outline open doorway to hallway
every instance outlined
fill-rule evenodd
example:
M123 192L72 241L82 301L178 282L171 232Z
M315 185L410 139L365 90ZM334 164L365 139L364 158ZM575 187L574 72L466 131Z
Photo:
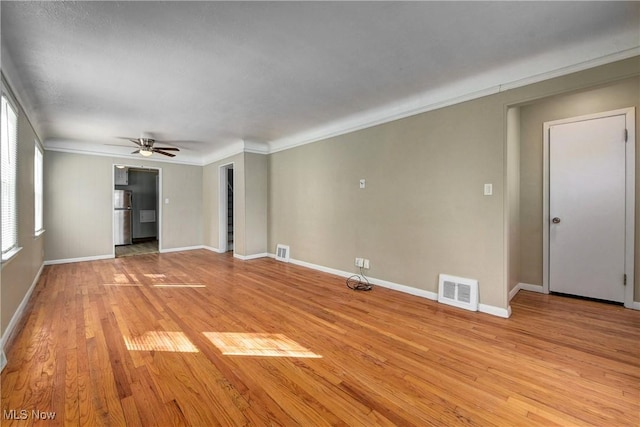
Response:
M159 252L159 170L139 167L128 167L117 164L114 168L114 251L115 257L121 257Z
M221 252L234 251L234 164L232 163L220 167L219 178L220 185L219 192L219 210L218 214L219 218L219 248Z

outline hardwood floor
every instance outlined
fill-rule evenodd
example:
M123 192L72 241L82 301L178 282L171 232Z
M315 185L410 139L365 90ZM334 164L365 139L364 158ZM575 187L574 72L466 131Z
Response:
M197 250L46 267L30 301L23 328L8 350L8 365L2 373L2 425L152 426L279 425L287 426L458 425L504 426L557 425L638 426L640 422L640 312L606 304L521 292L512 301L513 315L509 320L453 308L428 300L377 287L371 292L355 292L347 289L342 278L267 259L244 261L202 250ZM53 420L37 420L53 414Z

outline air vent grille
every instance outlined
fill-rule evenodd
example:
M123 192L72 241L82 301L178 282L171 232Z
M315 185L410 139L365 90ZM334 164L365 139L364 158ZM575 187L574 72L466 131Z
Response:
M441 274L439 277L439 284L438 301L442 303L473 311L478 311L478 280L464 278Z
M276 250L276 255L275 259L279 261L285 262L289 262L289 254L290 250L289 246L280 244L278 244Z

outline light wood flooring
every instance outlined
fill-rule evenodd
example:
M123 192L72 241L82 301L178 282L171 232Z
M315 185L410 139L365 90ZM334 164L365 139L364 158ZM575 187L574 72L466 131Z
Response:
M9 347L8 364L1 376L2 426L57 425L84 426L211 426L262 425L303 426L445 425L510 426L638 426L640 422L640 312L610 305L520 291L512 302L513 314L509 320L462 310L379 287L370 292L349 291L341 278L269 259L244 261L202 250L46 266L32 296L21 331ZM53 420L39 421L37 417L48 417L55 413Z

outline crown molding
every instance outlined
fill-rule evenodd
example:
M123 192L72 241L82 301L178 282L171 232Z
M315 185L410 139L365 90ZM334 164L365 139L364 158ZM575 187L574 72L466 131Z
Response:
M571 62L573 57L562 62L561 51L541 57L529 58L516 64L487 73L444 87L417 95L386 106L382 108L371 110L292 136L269 142L269 153L274 153L360 130L471 100L551 79L640 55L640 45L621 51L578 62ZM550 69L531 74L537 62L552 63L556 65ZM566 66L563 62L569 62Z

